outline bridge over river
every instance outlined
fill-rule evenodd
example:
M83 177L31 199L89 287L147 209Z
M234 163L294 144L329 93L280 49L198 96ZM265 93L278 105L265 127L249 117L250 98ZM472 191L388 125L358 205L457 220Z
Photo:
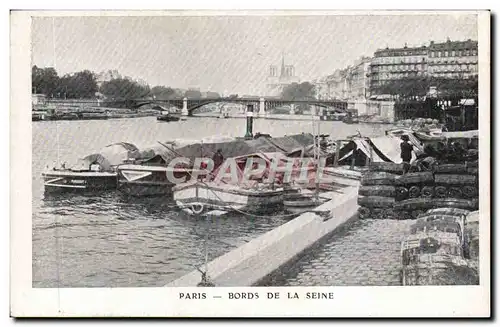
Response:
M223 97L219 98L213 98L191 99L187 98L179 99L162 100L154 99L140 99L126 100L128 107L139 108L145 105L157 105L170 107L173 106L182 110L183 115L192 115L194 111L202 107L210 104L227 103L245 105L253 105L255 111L257 111L258 115L262 115L278 107L289 106L292 114L295 110L295 106L300 105L307 105L332 109L339 112L345 112L347 109L347 102L338 100L319 100L315 99L299 100L290 100L271 98L258 97L252 98L246 98Z

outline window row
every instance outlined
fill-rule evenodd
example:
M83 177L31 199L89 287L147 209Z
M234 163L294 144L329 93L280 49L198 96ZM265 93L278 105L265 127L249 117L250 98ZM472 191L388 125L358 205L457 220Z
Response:
M437 77L444 77L448 78L457 77L464 77L464 76L464 75L460 75L463 73L455 72L450 72L442 73L444 72L441 72L437 73L433 73L432 76ZM467 77L467 75L466 74L465 77Z
M478 52L476 48L471 50L453 50L447 51L449 50L443 51L431 51L430 53L430 57L454 57L459 56L457 57L468 56L477 56Z
M382 73L378 75L379 76L372 78L375 80L381 80L394 79L398 79L408 77L412 77L423 76L426 74L423 72L406 72L402 73Z
M374 58L372 61L373 64L390 64L409 63L416 63L425 62L425 57L380 57L378 58Z
M429 67L429 71L477 71L479 65L475 64L462 64L460 65L441 65L431 66Z
M380 71L397 71L412 70L412 71L416 70L420 71L425 69L426 66L423 64L412 64L408 65L399 65L379 66L380 67L374 66L372 70L375 72Z

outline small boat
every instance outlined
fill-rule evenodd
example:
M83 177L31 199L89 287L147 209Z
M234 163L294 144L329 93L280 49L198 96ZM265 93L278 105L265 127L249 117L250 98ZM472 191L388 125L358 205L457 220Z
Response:
M47 113L48 112L42 111L32 111L32 121L42 121L46 119Z
M172 113L165 111L167 112L163 112L161 115L157 116L157 121L174 122L178 121L181 119L181 115L176 113Z
M66 112L58 113L60 112L55 112L53 113L49 113L47 116L47 120L79 120L80 118L78 114L76 113Z
M282 207L285 190L282 185L282 180L277 173L273 183L268 182L272 160L279 160L277 164L285 162L286 157L278 153L254 153L233 158L236 164L232 168L236 169L236 179L223 177L231 167L226 167L227 160L219 167L212 172L210 176L206 176L200 180L192 180L186 183L177 184L173 189L174 200L178 207L189 214L203 214L210 211L217 210L225 212L240 211L247 213L258 213L273 212ZM258 158L265 161L267 167L256 175L246 176L244 172L247 162Z
M159 166L136 164L125 164L119 166L117 170L118 177L118 190L126 195L136 197L161 196L170 194L175 183L168 178L169 174L172 174L176 178L188 180L194 169L186 168L173 168L165 166Z
M43 173L45 191L47 192L77 190L99 190L112 189L116 188L117 183L116 181L117 175L113 172L89 171L85 171L63 170L54 168L53 171L47 171Z
M82 113L78 113L78 115L79 119L84 120L104 120L109 118L108 114L104 112L80 112Z
M196 214L203 214L214 210L218 210L226 212L237 211L242 211L246 213L262 213L275 211L281 207L283 203L283 188L274 188L261 185L255 188L247 188L236 185L224 184L219 184L212 182L193 181L187 183L175 185L173 189L174 195L174 200L179 208L191 215Z
M301 193L286 196L283 202L284 207L286 211L299 214L304 212L309 211L328 201L330 199L320 197L316 194L312 193L307 194Z
M118 143L109 145L97 153L92 154L80 159L78 163L68 169L64 163L60 168L47 169L42 175L44 182L45 192L85 191L90 190L96 190L115 189L117 186L117 178L116 167L125 161L138 151L136 147L129 143Z
M355 124L359 123L359 118L357 116L353 116L352 113L348 113L347 115L342 118L342 122L346 124Z

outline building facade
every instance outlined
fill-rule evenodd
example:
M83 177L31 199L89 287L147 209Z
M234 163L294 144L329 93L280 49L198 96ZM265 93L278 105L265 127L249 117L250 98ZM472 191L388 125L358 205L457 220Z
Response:
M441 78L469 78L478 75L478 45L477 41L468 40L466 41L449 41L442 43L431 43L428 49L428 75Z
M371 62L371 58L367 57L362 57L354 63L354 65L348 69L346 76L346 84L345 82L347 88L345 97L349 100L362 100L366 99L369 95L370 82L369 79L369 71Z
M425 77L437 79L443 78L450 79L467 79L478 75L478 45L477 41L468 40L466 41L452 41L448 39L446 42L436 43L432 40L428 46L411 47L405 46L402 48L389 48L378 50L375 52L369 68L370 88L371 95L382 94L381 88L386 84L393 81L408 78Z
M282 92L285 87L293 83L299 83L300 79L295 74L295 67L292 65L285 65L284 57L282 57L281 68L276 65L271 65L269 68L269 74L267 78L266 85L266 90L265 92L267 96L279 96Z
M428 72L428 50L426 46L416 47L410 48L406 46L402 48L388 48L376 51L370 65L369 73L370 83L370 93L373 95L378 93L378 89L388 82L395 80L412 77L427 76Z

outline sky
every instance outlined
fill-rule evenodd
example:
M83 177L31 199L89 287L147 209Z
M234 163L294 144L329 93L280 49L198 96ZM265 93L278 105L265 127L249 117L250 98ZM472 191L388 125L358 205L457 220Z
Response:
M55 67L60 75L87 69L97 72L116 68L122 75L145 80L151 86L162 85L178 88L199 88L203 91L259 95L264 91L270 64L280 65L282 53L285 58L285 63L294 65L296 74L302 82L331 74L337 69L345 68L361 56L372 56L377 49L388 47L397 47L427 44L432 40L436 41L477 39L477 16L461 14L437 15L420 15L401 16L361 15L293 16L168 16L138 17L34 17L32 21L32 64L42 67Z

